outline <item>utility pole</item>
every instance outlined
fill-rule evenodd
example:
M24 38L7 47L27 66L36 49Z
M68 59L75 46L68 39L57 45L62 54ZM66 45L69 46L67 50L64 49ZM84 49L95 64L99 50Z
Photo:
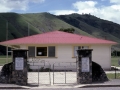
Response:
M6 23L6 42L8 39L8 20Z
M6 42L8 39L8 20L6 23ZM6 63L8 63L8 44L6 47Z
M29 26L29 22L28 25L28 37L30 35Z

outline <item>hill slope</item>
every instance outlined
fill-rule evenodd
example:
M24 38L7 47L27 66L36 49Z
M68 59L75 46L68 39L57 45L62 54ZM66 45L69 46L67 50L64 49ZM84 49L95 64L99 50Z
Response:
M26 14L8 13L0 13L0 41L5 41L6 39L6 33L7 27L8 29L8 39L12 39L26 36L35 34L40 33L42 33L54 30L58 30L61 28L73 28L75 29L75 33L84 35L89 36L105 39L111 40L120 43L120 25L106 20L103 20L94 16L86 14L82 15L77 14L65 15L56 16L49 13L32 13ZM2 51L0 54L5 54L5 48L1 47L3 48L0 47L0 51ZM8 22L8 28L7 26L7 21ZM117 47L120 46L120 45L117 45Z
M54 30L59 30L61 28L73 28L75 29L75 33L91 36L91 35L71 25L67 23L62 20L61 20L54 15L47 13L41 13L31 14L33 13L29 14L25 14L9 13L0 13L0 41L5 41L6 39L6 33L8 29L8 40L12 39L17 38L28 36L28 34L31 35L35 34L42 33ZM5 54L5 48L1 47L3 48L0 47L0 51L3 51L0 54ZM8 22L8 26L7 24Z
M86 14L82 15L76 14L73 14L69 15L61 15L57 17L59 18L65 21L65 22L70 24L90 34L96 37L110 40L115 41L120 43L120 25L117 24L109 21L103 20L91 15Z
M22 14L22 15L26 21L27 21L32 25L38 29L43 32L46 32L54 30L59 30L61 28L74 28L76 33L86 35L91 36L91 35L87 33L84 31L83 31L80 29L71 25L56 17L56 16L49 13L37 13L35 14Z

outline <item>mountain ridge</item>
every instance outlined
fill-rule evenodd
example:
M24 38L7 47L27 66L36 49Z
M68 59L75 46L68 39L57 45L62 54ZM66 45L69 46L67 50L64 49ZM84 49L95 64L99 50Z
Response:
M104 20L92 15L86 14L79 14L61 15L57 16L49 13L43 12L45 13L29 13L25 14L11 13L0 13L0 41L5 41L6 39L6 33L8 28L8 40L17 38L24 37L29 35L33 35L35 34L48 32L54 30L58 30L62 28L74 28L76 34L79 34L87 36L93 37L110 40L120 43L120 25L110 21ZM0 47L0 49L2 52L0 54L5 54L5 50L2 50L4 49ZM120 48L120 45L116 45L115 48ZM7 28L7 24L8 22L8 26Z

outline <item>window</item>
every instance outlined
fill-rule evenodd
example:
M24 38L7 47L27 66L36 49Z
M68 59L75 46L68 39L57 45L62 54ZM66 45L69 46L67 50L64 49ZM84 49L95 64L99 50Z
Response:
M47 56L47 47L37 47L36 50L36 55L39 56Z
M82 49L89 49L89 46L75 46L74 49L74 55L76 58L77 54L77 50Z
M49 46L48 49L48 57L55 57L55 47L53 46Z
M51 57L55 57L55 46L49 46L47 47L36 47L36 56L42 56Z
M35 47L34 46L30 46L29 48L28 46L28 56L31 57L35 57Z

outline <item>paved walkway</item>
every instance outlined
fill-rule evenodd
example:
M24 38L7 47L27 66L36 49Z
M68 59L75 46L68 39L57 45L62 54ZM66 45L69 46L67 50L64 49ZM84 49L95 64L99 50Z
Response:
M12 84L0 84L0 89L35 89L50 88L54 88L52 89L59 88L81 88L96 87L120 87L120 79L113 79L111 80L103 83L99 83L85 84L78 84L80 85L74 84L62 84L48 85L42 85L36 86L32 85L34 86L29 85L27 86L23 86Z

